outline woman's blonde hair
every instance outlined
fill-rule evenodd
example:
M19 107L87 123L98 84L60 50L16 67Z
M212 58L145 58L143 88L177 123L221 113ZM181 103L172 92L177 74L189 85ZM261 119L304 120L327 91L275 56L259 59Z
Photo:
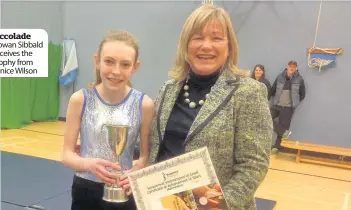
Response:
M100 44L98 48L98 52L97 53L98 57L100 57L103 46L106 42L113 41L119 41L124 43L132 47L135 51L135 62L137 62L139 54L139 47L138 42L134 36L129 32L122 30L118 30L116 31L109 31ZM89 87L93 87L101 83L102 81L101 82L100 70L96 68L95 69L95 82L89 84ZM128 86L132 87L132 84L130 80L128 82Z
M176 60L173 69L169 72L169 76L173 79L180 81L186 78L189 66L188 55L187 51L190 38L196 33L200 32L205 25L212 20L219 20L226 31L228 40L229 55L226 64L228 69L232 71L235 75L248 77L250 73L250 71L238 69L237 65L238 61L238 46L235 33L233 27L232 22L228 13L222 8L218 8L212 4L204 4L197 9L189 16L184 25L181 32L180 39L178 43L178 47L176 55Z

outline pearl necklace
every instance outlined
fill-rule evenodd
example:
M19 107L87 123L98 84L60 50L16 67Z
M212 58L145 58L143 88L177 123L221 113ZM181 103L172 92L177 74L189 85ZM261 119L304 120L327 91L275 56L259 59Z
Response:
M183 88L185 92L184 93L185 101L184 99L185 103L189 104L190 109L191 108L194 108L198 105L194 102L190 101L189 97L188 99L189 95L189 91L188 93L189 88L188 84L188 80L187 78L186 83ZM207 99L209 94L207 94L206 93L205 98L204 100L201 100L198 102L200 106L204 104L206 97Z

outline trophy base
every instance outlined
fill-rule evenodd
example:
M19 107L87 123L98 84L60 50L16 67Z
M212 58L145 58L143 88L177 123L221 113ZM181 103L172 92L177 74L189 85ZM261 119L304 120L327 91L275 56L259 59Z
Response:
M125 191L122 188L114 186L106 186L105 184L104 189L104 194L102 199L105 201L115 203L123 203L129 200L129 198Z

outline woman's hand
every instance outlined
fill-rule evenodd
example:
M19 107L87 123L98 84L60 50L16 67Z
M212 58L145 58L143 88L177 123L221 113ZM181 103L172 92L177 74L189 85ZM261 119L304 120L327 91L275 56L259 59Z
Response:
M130 187L129 180L126 174L126 173L122 175L119 178L119 180L118 185L124 189L126 191L127 195L131 195L132 193L132 191Z
M102 159L98 159L92 158L94 159L86 159L87 163L87 167L90 172L92 173L98 178L105 183L109 185L112 185L117 183L118 175L107 171L106 167L117 170L121 170L119 165L116 164Z
M127 174L145 167L146 163L145 159L143 158L139 158L138 160L134 160L133 163L133 167L130 169L124 172L123 175L120 176L117 184L121 187L126 191L127 195L131 195L132 194L132 190L131 190Z

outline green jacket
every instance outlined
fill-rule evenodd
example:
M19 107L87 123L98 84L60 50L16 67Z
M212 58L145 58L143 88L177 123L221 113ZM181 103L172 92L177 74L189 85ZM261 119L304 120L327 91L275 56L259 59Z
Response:
M216 172L229 206L233 210L256 210L254 194L268 171L273 130L273 125L267 98L267 90L265 85L247 77L236 77L227 71L221 74L192 125L186 139L185 147L186 153L206 146L210 154ZM150 165L154 164L158 153L161 138L164 134L167 122L179 92L180 92L183 82L172 80L168 80L161 88L158 96L155 102L155 117L152 124L151 135Z

